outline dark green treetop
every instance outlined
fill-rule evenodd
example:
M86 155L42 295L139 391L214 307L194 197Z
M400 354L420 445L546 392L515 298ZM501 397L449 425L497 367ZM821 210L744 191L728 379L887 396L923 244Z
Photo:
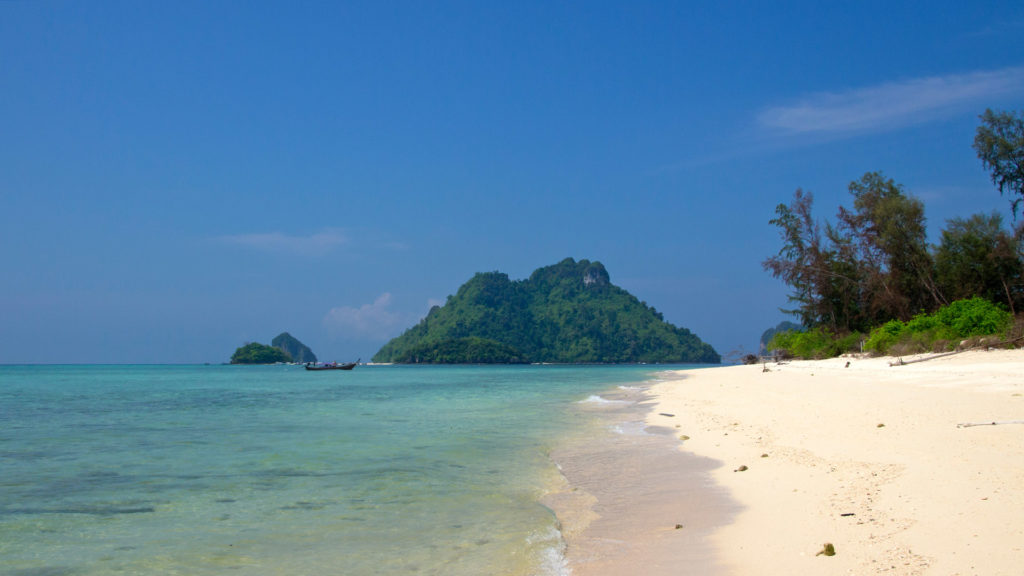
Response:
M513 281L505 274L498 272L478 273L451 296L443 307L435 306L421 322L385 345L373 358L374 362L489 363L541 362L574 363L688 362L717 364L721 359L713 348L684 328L678 328L664 321L662 315L624 290L611 284L607 270L598 262L568 258L558 264L538 269L527 280Z
M1016 218L1020 206L1024 199L1024 115L1007 111L997 112L987 109L981 118L982 123L977 130L973 146L985 168L990 171L991 179L1001 193L1010 197L1013 217Z

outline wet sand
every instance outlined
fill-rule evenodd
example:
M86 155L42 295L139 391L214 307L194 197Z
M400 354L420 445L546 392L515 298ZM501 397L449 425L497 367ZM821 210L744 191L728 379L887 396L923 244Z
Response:
M575 576L613 576L621 574L791 574L1020 575L1024 553L1024 351L969 352L895 367L892 358L844 358L818 361L717 368L677 372L677 378L652 385L646 403L610 405L631 423L624 429L554 454L572 488L551 505L563 521L570 569ZM835 556L818 555L826 543L834 544Z
M717 461L678 450L679 441L673 426L650 426L644 421L652 407L649 394L642 390L620 391L602 395L608 402L586 405L580 409L602 415L604 426L594 431L594 435L563 446L552 454L567 482L566 491L547 496L545 502L560 519L566 544L566 557L573 576L614 576L698 574L709 575L724 573L708 538L712 532L730 522L738 507L725 491L711 482L709 472L721 464Z

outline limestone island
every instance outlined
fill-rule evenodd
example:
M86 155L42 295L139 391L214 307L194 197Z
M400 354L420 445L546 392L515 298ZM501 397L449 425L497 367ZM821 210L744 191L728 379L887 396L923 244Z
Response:
M688 330L666 322L661 314L623 289L612 284L608 272L600 262L567 258L557 264L535 270L527 280L513 281L502 272L478 273L448 298L444 306L434 306L423 320L383 346L373 358L373 362L454 364L459 363L720 363L720 356L713 348Z
M315 354L306 346L287 332L283 332L273 339L271 346L255 342L246 344L236 349L230 360L230 364L269 364L299 362L297 363L318 362Z

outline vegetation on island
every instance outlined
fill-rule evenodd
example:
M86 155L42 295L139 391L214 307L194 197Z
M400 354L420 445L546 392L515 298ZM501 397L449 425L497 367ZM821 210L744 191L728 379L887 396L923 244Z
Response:
M283 332L273 339L271 343L272 346L280 349L290 356L294 362L303 363L317 362L317 358L310 348L291 335L287 332Z
M434 306L423 320L386 344L373 358L373 362L419 363L513 363L536 362L565 363L609 363L668 362L719 363L721 358L714 349L689 331L666 322L661 314L623 289L611 284L608 273L601 263L567 258L558 264L538 269L527 280L513 281L502 272L478 273L461 287L443 306Z
M835 224L826 222L824 230L812 214L813 194L797 189L790 204L779 204L770 223L778 227L784 244L779 253L762 262L765 269L791 287L789 314L796 316L804 329L777 332L767 347L771 350L783 350L797 357L827 357L861 349L877 353L907 353L949 348L972 336L995 335L1006 338L1016 312L1024 309L1024 223L1016 223L1017 211L1024 197L1024 118L1016 113L985 111L973 147L1001 193L1010 196L1013 230L1006 229L998 212L948 220L938 245L927 244L923 202L907 194L901 185L875 171L848 185L853 207L840 207Z
M285 352L279 348L258 343L252 342L240 347L235 351L230 360L230 364L271 364L281 362L292 362L292 358Z
M230 364L266 364L299 362L300 363L317 362L317 358L310 348L306 346L287 332L283 332L272 340L272 345L268 346L260 343L247 343L243 346L236 349L230 360Z

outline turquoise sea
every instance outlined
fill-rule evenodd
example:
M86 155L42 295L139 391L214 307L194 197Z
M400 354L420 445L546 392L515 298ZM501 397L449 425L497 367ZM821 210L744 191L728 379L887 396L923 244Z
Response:
M236 575L557 575L566 573L556 518L538 500L561 480L549 454L559 441L608 425L597 412L577 409L582 402L622 385L639 384L655 376L658 366L361 366L350 372L308 372L297 366L0 366L0 575L37 576L131 574Z

